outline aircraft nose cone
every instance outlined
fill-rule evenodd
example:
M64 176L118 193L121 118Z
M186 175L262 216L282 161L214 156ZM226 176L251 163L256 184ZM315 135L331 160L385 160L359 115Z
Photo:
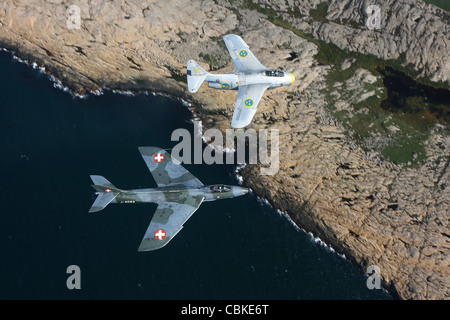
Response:
M247 194L249 191L249 189L247 188L235 186L233 188L233 194L236 198L236 196L241 196Z
M291 83L294 83L295 79L295 75L294 77L293 73L291 73Z

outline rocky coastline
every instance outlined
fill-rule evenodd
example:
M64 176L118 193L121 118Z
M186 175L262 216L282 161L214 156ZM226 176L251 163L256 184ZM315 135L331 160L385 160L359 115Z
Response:
M406 69L420 80L448 88L450 77L450 42L449 13L421 1L372 1L382 9L381 30L372 31L365 26L367 0L328 1L314 0L217 1L195 0L188 6L180 0L153 1L145 5L126 1L76 1L80 11L80 29L67 28L69 3L58 1L5 1L0 4L0 47L13 51L20 58L43 67L77 95L105 89L162 92L192 102L205 128L228 129L234 106L235 92L201 89L195 96L188 93L184 79L186 61L193 58L206 69L222 73L235 71L221 37L228 33L240 34L263 64L295 74L297 80L293 86L266 92L250 129L278 129L280 134L280 169L275 176L261 176L259 165L248 165L239 172L256 194L268 200L275 208L287 213L296 224L317 236L354 262L365 272L368 266L376 265L380 268L383 286L394 296L404 299L450 299L450 231L448 226L450 207L450 142L448 126L436 122L428 131L423 144L425 155L422 161L410 165L386 160L380 152L369 150L352 138L348 130L336 116L336 108L347 115L372 113L371 106L358 109L354 105L383 96L383 88L378 75L364 64L365 57L391 61L393 65ZM389 125L390 131L403 130L395 125ZM337 60L338 54L345 54L345 59Z

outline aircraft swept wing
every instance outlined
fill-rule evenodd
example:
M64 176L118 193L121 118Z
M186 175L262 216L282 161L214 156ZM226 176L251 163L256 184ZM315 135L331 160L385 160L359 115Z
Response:
M139 147L139 150L146 164L158 186L159 187L164 187L177 184L182 184L188 187L199 187L204 185L198 179L182 166L176 163L172 160L171 156L166 150L155 147Z
M233 61L238 72L250 72L263 71L268 69L260 63L250 50L248 45L245 43L241 37L233 34L228 34L223 37L224 41Z
M266 84L259 84L239 85L239 89L232 120L231 125L234 128L242 128L250 124L257 110L257 106L264 92L270 85L270 82ZM265 66L260 63L250 50L248 45L243 40L241 37L233 34L230 34L223 37L225 43L238 72L245 73L268 70Z
M246 85L240 86L237 97L235 107L231 124L232 127L237 128L241 128L246 126L251 123L252 119L255 114L257 110L257 106L264 92L271 84L252 84L250 85Z
M199 207L205 198L202 196L192 196L187 192L180 192L180 199L175 202L167 202L158 205L151 222L146 232L138 249L138 251L149 251L158 249L166 245L183 227L183 225Z

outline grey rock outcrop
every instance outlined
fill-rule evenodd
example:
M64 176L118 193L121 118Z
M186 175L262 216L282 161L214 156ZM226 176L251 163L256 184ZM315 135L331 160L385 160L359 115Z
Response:
M421 1L401 0L338 0L320 1L316 0L304 1L292 1L264 0L265 5L284 13L283 18L291 23L299 29L312 34L317 38L328 42L332 42L340 48L362 53L375 55L380 58L397 60L419 72L421 76L425 76L436 82L450 80L450 13L437 7ZM314 9L321 3L328 3L328 10L322 21L316 21L309 17L310 10ZM368 20L375 16L376 12L367 9L373 5L379 6L379 29L373 29L373 25L368 26ZM292 12L298 12L306 16L298 18L293 17Z
M325 78L331 67L316 63L317 46L293 32L272 24L264 14L245 6L236 11L228 1L190 1L187 7L184 1L174 0L139 2L123 1L78 1L81 12L81 29L69 30L66 24L69 15L65 4L57 1L7 1L0 2L0 45L16 51L17 55L43 66L75 91L81 93L106 87L127 90L153 90L167 92L193 101L206 127L228 129L234 106L235 93L202 89L194 96L188 94L185 82L179 80L185 76L185 64L188 59L196 59L205 69L214 68L221 72L234 72L234 67L221 41L221 35L232 32L241 34L261 62L271 68L281 68L296 75L297 80L293 86L267 92L262 99L251 127L278 129L280 134L280 170L275 176L261 176L259 166L246 166L242 172L246 184L281 210L287 211L296 223L318 236L354 261L365 271L368 265L379 265L385 288L406 299L448 299L450 295L450 243L448 222L450 186L449 160L450 140L444 128L437 126L428 140L426 162L418 168L403 167L381 160L378 154L367 154L348 138L342 128L327 112L325 99L321 91L326 85ZM365 0L330 1L325 21L315 21L307 15L323 1L267 0L262 2L279 13L295 27L340 47L377 55L384 59L398 59L403 53L407 63L434 80L449 81L448 42L448 21L441 17L441 11L420 1L383 1L380 5L384 10L381 30L376 32L363 27ZM360 69L347 85L354 85L355 81L372 81L371 75ZM294 11L304 16L293 15Z

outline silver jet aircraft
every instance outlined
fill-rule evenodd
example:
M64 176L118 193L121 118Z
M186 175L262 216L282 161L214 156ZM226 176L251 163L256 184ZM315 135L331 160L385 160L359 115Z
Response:
M172 160L171 156L166 150L156 147L138 147L145 162L158 186L157 188L126 190L117 188L102 176L91 175L96 198L89 212L91 213L101 211L110 203L157 203L158 206L140 245L137 251L147 251L159 249L164 246L182 229L184 224L199 207L204 202L231 198L248 194L248 189L240 186L219 185L205 185L183 167Z
M292 84L295 79L294 74L276 70L270 70L260 63L250 50L248 46L241 37L233 34L228 34L223 37L225 43L237 70L237 73L225 74L212 74L207 72L203 69L193 60L187 61L187 79L189 92L196 93L204 81L208 82L209 87L218 89L229 90L238 90L237 99L235 104L235 108L231 124L232 128L242 128L250 124L256 112L258 103L266 89L276 88Z

